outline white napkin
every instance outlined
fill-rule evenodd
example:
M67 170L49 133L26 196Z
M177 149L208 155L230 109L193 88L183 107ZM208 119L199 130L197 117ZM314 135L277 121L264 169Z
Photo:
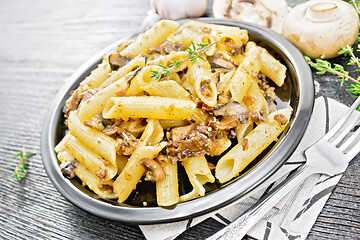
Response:
M303 151L314 143L326 133L346 111L348 108L344 105L330 98L320 97L316 99L312 116L304 136L297 149L285 164L272 176L249 195L226 207L212 213L192 219L168 224L144 225L139 226L145 236L149 240L173 239L191 227L209 218L212 218L226 225L239 216L251 206L256 203L261 196L274 187L285 178L293 170L300 166L306 160L303 155ZM306 238L332 191L342 176L343 170L340 173L332 177L319 174L312 175L283 199L261 220L251 229L248 235L257 239L269 240L296 239L304 239Z

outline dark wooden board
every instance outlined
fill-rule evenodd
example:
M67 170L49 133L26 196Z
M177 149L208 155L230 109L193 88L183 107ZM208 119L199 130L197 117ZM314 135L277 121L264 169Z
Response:
M138 227L98 218L74 206L61 196L52 185L43 168L40 152L41 129L50 103L65 79L85 61L104 47L122 37L137 30L145 17L149 7L148 1L140 0L108 0L104 1L86 0L66 0L60 1L38 0L33 1L19 0L2 0L0 10L0 159L0 239L143 239L143 235ZM322 211L310 233L308 239L360 239L360 186L359 182L360 172L360 160L359 155L350 165ZM314 76L321 85L320 94L334 98L350 106L353 99L352 95L339 86L339 82L332 75ZM27 162L28 176L20 182L10 178L19 160L13 156L20 151L23 145L27 151L37 153ZM208 236L221 228L221 224L209 220L180 235L179 239L197 239ZM338 58L333 60L345 64L345 58ZM209 4L207 15L211 15L211 4ZM357 76L353 68L348 67L351 73ZM301 1L291 1L296 3Z

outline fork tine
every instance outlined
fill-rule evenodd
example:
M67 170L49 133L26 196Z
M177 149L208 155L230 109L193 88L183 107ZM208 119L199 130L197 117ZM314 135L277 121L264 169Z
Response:
M356 110L357 106L359 106L360 102L360 97L358 97L358 98L352 105L349 109L347 113L337 122L334 126L324 137L328 139L329 139L334 136L343 125L351 114Z
M360 134L360 126L352 135L352 136L347 139L339 148L340 149L343 151L347 149L354 141ZM360 149L359 150L360 152Z
M348 117L348 121L343 124L347 123L346 124L346 127L343 129L342 129L340 134L334 139L330 139L331 142L336 145L340 143L348 133L352 130L359 120L360 118L360 114L354 117L350 116Z
M360 152L360 140L346 155L352 159L353 158ZM359 127L358 131L360 129Z

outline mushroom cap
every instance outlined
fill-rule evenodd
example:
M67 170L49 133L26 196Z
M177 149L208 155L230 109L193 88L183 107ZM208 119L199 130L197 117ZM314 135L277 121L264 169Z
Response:
M338 51L347 45L353 46L359 31L359 18L357 12L351 5L344 1L338 0L312 0L299 5L298 5L291 10L288 15L284 18L284 22L282 35L286 37L290 41L304 54L312 58L332 58L338 56Z
M282 31L283 19L288 12L289 8L285 0L213 0L213 13L215 18L230 18L243 21L252 23L267 27L279 33L283 32Z

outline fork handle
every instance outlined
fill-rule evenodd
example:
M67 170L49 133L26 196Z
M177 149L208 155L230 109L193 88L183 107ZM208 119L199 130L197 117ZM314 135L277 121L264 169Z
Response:
M290 175L282 182L262 198L254 205L250 208L242 215L234 221L221 230L216 233L206 240L225 239L242 239L246 234L267 212L288 193L297 186L305 179L309 176L315 173L314 169L307 165L303 165Z

